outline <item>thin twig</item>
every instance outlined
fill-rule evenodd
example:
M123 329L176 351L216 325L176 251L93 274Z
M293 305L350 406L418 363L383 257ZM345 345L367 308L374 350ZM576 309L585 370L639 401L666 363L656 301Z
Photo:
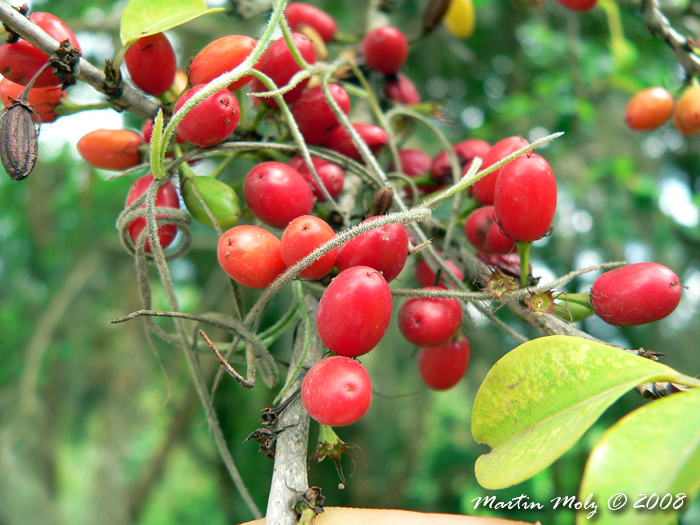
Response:
M658 0L642 0L641 10L644 16L645 22L649 29L652 35L659 38L672 48L678 60L684 68L688 78L696 76L700 76L700 57L694 53L694 43L687 37L682 35L674 29L668 19L662 14Z
M175 317L174 320L179 336L178 344L182 349L193 379L193 384L203 407L209 427L222 460L243 500L255 518L263 517L261 513L251 496L236 466L223 433L209 393L202 369L194 349L195 342L190 343L183 319ZM155 180L146 193L145 201L147 213L147 229L153 256L160 275L168 304L172 311L180 311L179 303L166 259L157 232L155 198L159 184L163 184L165 180ZM136 259L142 302L146 308L150 308L150 289L144 251L145 235L141 235L137 243L136 252ZM151 329L155 329L155 324L151 322Z
M203 330L199 330L200 335L214 353L224 369L245 388L250 389L255 386L255 375L251 378L247 379L240 375L228 362L221 354L216 347Z
M560 288L578 276L603 269L607 270L617 268L626 264L626 261L604 263L573 271L553 281L531 288L524 288L511 292L507 292L497 297L499 301L503 302L510 301L520 301L534 294L540 293ZM392 295L399 297L423 297L459 299L467 301L488 301L494 299L494 294L490 290L486 290L478 292L442 289L392 289Z
M266 346L262 338L245 327L242 323L229 316L217 314L215 316L197 315L180 312L174 312L147 310L140 310L123 317L112 320L111 323L115 324L131 320L140 316L177 318L203 322L231 333L243 337L247 342L256 346L259 354L266 352Z

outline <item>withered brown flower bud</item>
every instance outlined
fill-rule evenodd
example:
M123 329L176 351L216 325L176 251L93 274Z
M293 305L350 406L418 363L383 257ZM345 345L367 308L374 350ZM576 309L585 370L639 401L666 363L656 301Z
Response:
M3 166L12 179L19 180L26 178L33 169L37 160L39 127L40 120L34 108L24 100L14 100L4 111L0 118L0 159Z
M449 0L430 0L424 10L422 19L423 25L423 34L426 35L432 32L436 28L443 18L449 6L450 2Z
M380 188L374 195L372 204L370 206L365 215L367 218L386 214L390 210L393 203L393 190L389 188Z

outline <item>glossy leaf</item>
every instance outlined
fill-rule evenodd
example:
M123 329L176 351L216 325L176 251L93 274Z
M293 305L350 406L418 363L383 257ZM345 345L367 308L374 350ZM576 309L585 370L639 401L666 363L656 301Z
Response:
M206 14L223 11L223 8L215 8L209 9L203 0L130 0L124 9L121 20L120 36L123 46L140 38L162 32L173 28Z
M581 486L579 499L593 492L598 503L596 524L635 525L663 525L676 522L678 514L684 512L700 491L700 417L700 389L656 400L626 416L606 431L594 447L588 460ZM607 504L609 499L620 492L628 497L625 507L618 511L611 511ZM577 516L577 524L589 523L584 513ZM635 509L635 504L642 508Z
M475 467L477 480L484 488L495 489L511 486L527 479L551 464L572 446L611 404L638 384L657 381L667 381L700 387L700 381L682 374L664 365L606 345L579 338L563 336L551 336L533 340L518 347L499 360L488 373L476 396L472 418L472 433L477 442L488 444L493 450L478 459Z

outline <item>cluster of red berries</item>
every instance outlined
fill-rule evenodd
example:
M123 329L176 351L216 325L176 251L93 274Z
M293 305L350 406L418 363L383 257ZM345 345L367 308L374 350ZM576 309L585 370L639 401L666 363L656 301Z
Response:
M229 185L210 177L182 176L179 192L170 181L162 184L155 198L155 207L180 209L180 195L190 213L202 223L224 229L217 248L218 261L226 274L245 287L267 289L280 275L304 260L296 275L301 279L321 280L336 272L320 299L316 320L320 340L335 356L321 360L306 374L301 397L311 417L333 427L354 422L368 410L372 398L368 373L356 359L378 346L390 323L393 301L389 284L403 269L410 251L407 233L401 224L382 224L320 254L322 247L337 238L332 226L313 214L315 206L342 193L345 174L339 165L312 157L321 188L303 158L296 155L285 164L273 161L258 164L246 174L242 191L245 204L255 218L268 227L283 230L281 237L257 225L236 225L242 214L240 199ZM548 234L556 210L557 189L553 171L544 158L527 152L475 182L468 191L480 206L467 217L464 227L466 237L482 258L514 255L515 243L530 243ZM469 360L469 342L460 332L463 314L461 302L432 294L454 284L444 277L440 283L426 261L416 262L416 277L425 293L405 300L398 313L398 327L407 341L421 348L418 367L427 386L443 390L454 386L464 374ZM133 84L153 97L175 92L174 114L212 80L244 63L256 46L256 40L240 35L225 36L207 45L192 59L187 76L178 71L176 56L165 34L159 33L136 41L123 58ZM593 309L606 321L623 326L656 320L670 313L680 301L680 287L676 276L656 266L630 266L603 275L594 285L589 299ZM322 86L308 87L308 77L282 95L306 144L324 146L359 161L362 157L337 115L350 115L351 97L340 84L329 84L327 94ZM234 92L247 86L257 103L277 108L276 99L262 94L269 88L249 74L221 89L192 108L176 126L178 141L197 147L213 146L229 139L238 126L240 109ZM386 25L368 33L359 47L367 69L384 75L387 98L403 104L416 104L421 100L413 83L400 72L408 56L408 42L400 30ZM121 170L137 166L151 138L154 123L147 120L140 133L128 130L99 130L85 135L78 144L79 153L97 168ZM628 105L627 123L634 129L650 129L674 115L678 125L694 133L700 130L700 87L692 85L675 104L656 89L638 94ZM337 27L331 16L308 4L291 2L286 13L295 47L308 65L316 62L316 51L309 30L328 44L335 38ZM19 88L10 82L25 83L48 59L25 41L0 46L1 97L16 97ZM427 193L454 182L447 151L432 158L417 149L400 150L401 172L411 177L422 177L417 188ZM482 169L489 168L529 144L520 137L508 137L493 145L474 138L453 146L464 177L477 157L483 160ZM271 43L254 67L282 88L303 68L295 60L284 38ZM51 111L64 95L50 71L42 75L29 96L46 123L57 116ZM63 22L42 12L29 16L57 40L69 39L77 48L75 38ZM387 133L377 125L353 123L353 127L373 152L387 143ZM126 199L127 208L143 195L155 179L150 174L136 180ZM173 242L178 227L167 223L158 228L158 241L164 249ZM127 229L134 244L144 241L145 217L131 221ZM644 304L644 315L631 316L629 307L642 304L640 296L656 298ZM457 280L465 278L453 263L446 261ZM620 294L621 283L634 292ZM145 239L144 250L151 251L150 240Z
M516 241L531 242L544 236L549 230L555 213L557 196L556 182L549 164L539 155L530 153L521 156L488 174L469 187L469 193L481 206L470 214L466 220L464 229L467 239L481 253L494 255L505 255L513 252ZM432 159L421 150L407 149L399 152L403 171L407 176L424 178L429 175L429 184L418 185L420 190L428 192L440 189L453 181L448 152L441 152ZM462 176L466 175L475 157L483 159L482 170L488 168L528 145L527 141L521 137L514 136L501 140L492 146L484 140L470 139L457 144L452 148L462 169Z
M375 29L368 33L363 40L361 50L366 64L369 69L385 75L385 94L388 99L406 105L418 104L421 100L420 94L411 80L400 71L406 60L409 50L408 43L403 33L397 28L390 26L384 26Z
M372 397L368 374L355 358L375 348L388 328L392 309L392 298L388 283L401 273L408 255L408 237L403 225L391 224L376 227L325 253L297 273L300 279L321 280L337 267L337 275L326 288L318 307L317 324L321 341L336 357L323 360L309 372L301 395L310 414L321 422L336 426L353 422L366 412ZM240 203L231 199L228 207L220 205L222 189L203 187L220 181L206 177L181 178L181 193L188 210L200 221L210 220L198 200L187 195L194 188L225 231L216 250L221 267L235 281L254 290L268 288L277 277L335 236L334 230L322 219L312 214L316 205L327 199L301 156L293 157L286 163L271 161L255 165L246 176L242 187L243 201L254 217L270 228L284 230L280 238L262 226L236 224L240 216ZM419 359L420 372L428 385L438 389L450 388L465 374L470 350L466 338L458 333L463 313L457 300L414 298L405 303L399 323L408 340L424 348ZM308 88L306 79L282 95L306 144L325 146L358 161L362 157L330 105L321 85ZM229 138L238 124L239 107L233 92L246 86L252 94L269 91L259 80L247 75L199 103L176 126L178 140L199 147L217 144ZM360 46L367 68L385 74L387 98L407 105L421 101L414 86L400 71L409 53L405 36L395 27L381 27L369 33ZM175 55L165 35L159 33L137 41L123 58L134 86L157 97L171 89L177 75ZM97 130L84 136L77 146L85 160L102 169L125 169L138 164L152 131L152 121L147 121L141 132ZM176 112L208 82L243 63L255 46L255 41L246 36L234 35L215 40L193 58L188 76L191 87L179 96L172 111ZM255 67L281 88L301 69L283 38L271 43ZM315 30L327 43L333 40L337 26L327 14L307 4L295 2L289 5L285 15L293 31ZM336 164L314 157L312 163L328 195L336 199L343 189L344 170ZM351 124L373 152L386 144L388 136L380 127L369 124ZM176 187L167 181L157 193L155 206L180 208ZM312 40L300 32L291 36L305 62L312 64L317 60ZM330 95L344 114L350 114L351 98L340 84L329 84ZM333 393L334 400L348 400L336 416L313 408ZM136 181L127 198L128 207L154 182L151 174ZM173 241L177 230L172 224L158 227L158 240L164 249ZM132 241L136 244L145 227L145 218L138 218L127 227ZM323 368L325 386L309 396L310 386ZM255 96L256 104L278 107L274 97ZM156 79L150 74L155 68L168 70ZM223 220L223 211L234 208L230 221ZM365 408L349 413L348 406ZM351 389L348 381L358 381ZM148 240L144 250L151 251Z

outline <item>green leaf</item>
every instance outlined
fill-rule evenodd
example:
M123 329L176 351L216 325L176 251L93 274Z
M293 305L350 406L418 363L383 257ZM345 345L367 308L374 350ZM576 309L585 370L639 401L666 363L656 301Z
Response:
M488 373L476 396L472 417L472 433L477 442L488 444L492 448L491 452L478 458L475 468L478 482L485 488L498 489L514 485L527 479L551 464L573 445L609 406L630 389L641 383L659 381L667 381L700 387L700 381L682 374L664 365L606 345L579 338L563 336L551 336L533 340L518 347L499 360Z
M121 19L120 37L123 45L129 44L140 38L162 32L171 29L203 15L223 11L223 8L215 8L209 9L203 0L130 0L123 11Z
M676 394L654 401L624 417L604 433L593 449L587 463L581 486L579 499L593 493L598 503L596 525L665 525L676 521L677 515L687 509L700 490L700 389L688 392ZM627 497L627 504L617 512L608 509L608 500L620 492ZM585 513L577 516L577 524L589 523ZM635 503L643 507L635 510ZM662 504L667 510L660 510Z

